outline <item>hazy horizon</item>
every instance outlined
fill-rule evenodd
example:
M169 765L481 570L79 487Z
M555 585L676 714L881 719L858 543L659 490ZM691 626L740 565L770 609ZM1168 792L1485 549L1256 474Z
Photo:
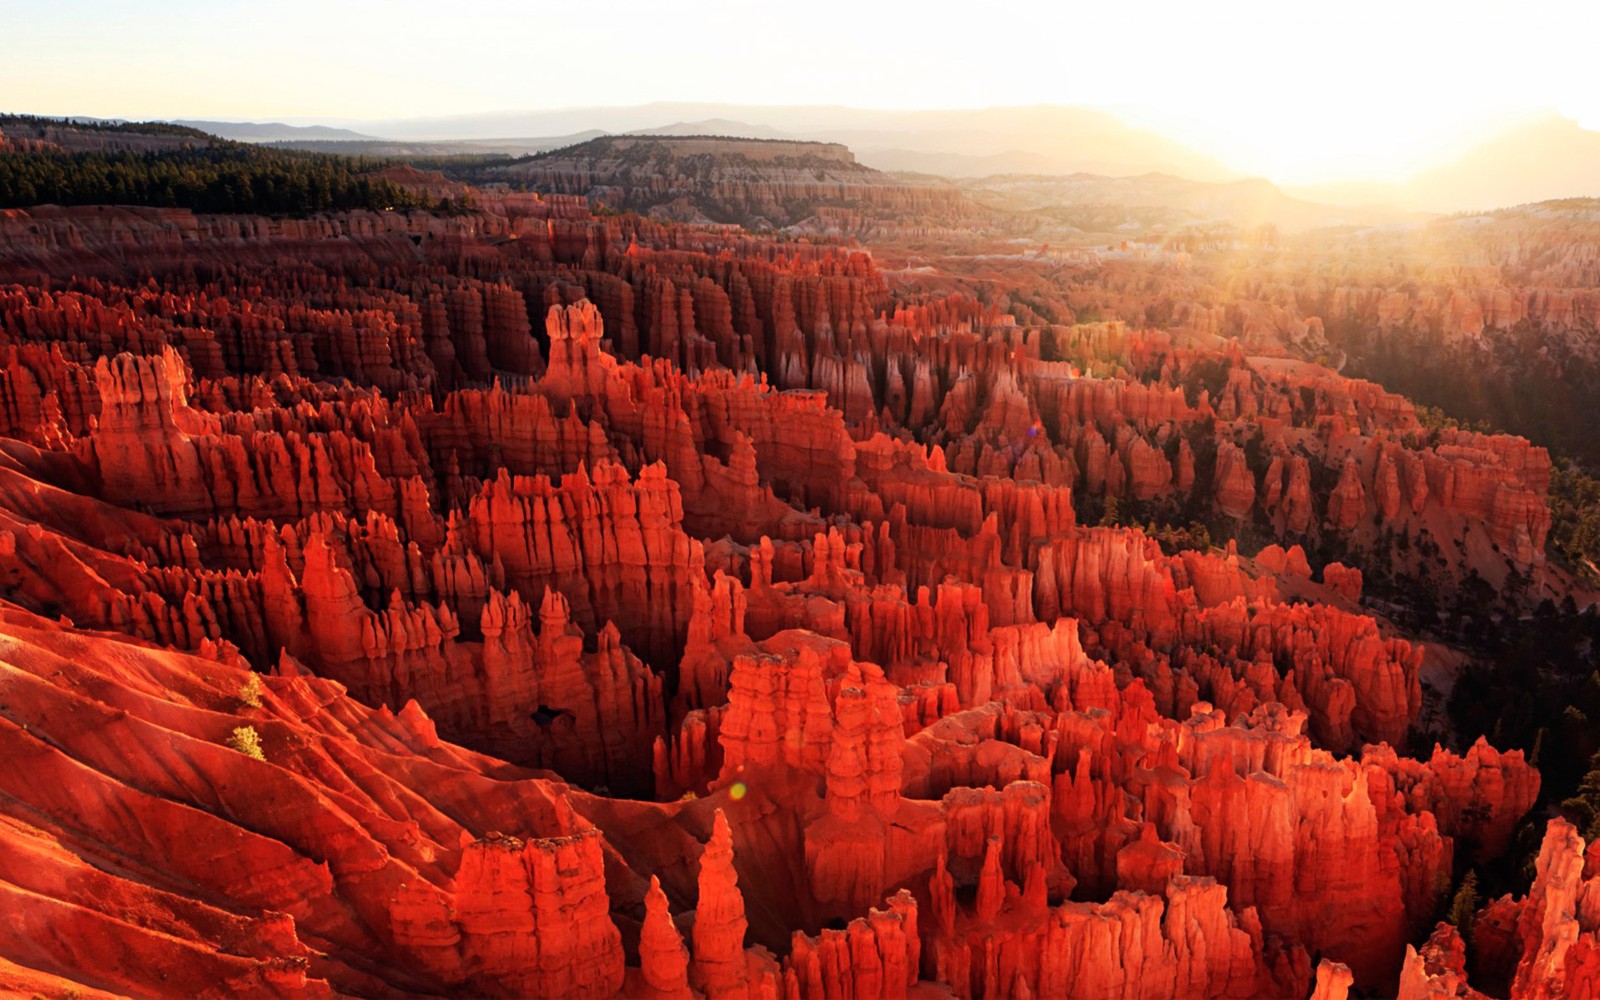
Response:
M1600 28L1600 7L1552 2L1519 5L1355 2L1330 13L1253 0L1200 7L1168 1L1121 5L999 3L978 15L965 5L811 3L800 20L782 9L715 1L692 4L614 0L583 7L495 2L475 6L471 17L445 17L423 3L212 3L182 0L155 9L112 0L68 0L43 8L3 0L12 49L0 72L8 111L134 119L196 119L360 126L372 122L560 109L623 108L665 101L775 107L835 106L903 111L1052 105L1094 109L1181 143L1243 174L1287 184L1405 179L1515 122L1555 113L1591 129L1600 127L1600 90L1585 81L1587 40Z

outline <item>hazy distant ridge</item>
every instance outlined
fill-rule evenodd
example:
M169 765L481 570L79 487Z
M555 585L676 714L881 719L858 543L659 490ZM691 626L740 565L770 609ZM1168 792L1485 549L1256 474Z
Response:
M277 122L239 122L204 120L173 120L173 124L188 126L229 140L255 142L299 139L306 140L369 140L376 137L347 129L319 125L295 126Z
M454 152L523 155L560 148L603 135L722 135L740 138L815 140L847 145L863 165L886 171L907 171L965 179L1007 175L1133 177L1161 174L1196 182L1229 182L1249 179L1216 160L1156 132L1129 127L1110 114L1086 108L1046 106L956 110L893 111L826 106L773 107L695 103L660 103L625 107L595 107L324 124L179 122L235 140L280 143L298 148L388 156L438 156ZM1290 187L1283 193L1306 201L1347 205L1387 205L1410 211L1476 211L1554 198L1600 196L1600 134L1554 115L1512 128L1447 163L1400 183L1358 182Z

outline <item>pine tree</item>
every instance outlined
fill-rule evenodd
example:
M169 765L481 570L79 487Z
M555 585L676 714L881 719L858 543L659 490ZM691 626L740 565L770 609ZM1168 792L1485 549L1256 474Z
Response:
M1476 871L1468 870L1452 900L1446 920L1456 927L1464 940L1470 937L1472 927L1479 905Z
M1590 768L1578 786L1577 793L1563 802L1562 807L1587 841L1600 837L1600 751L1590 758Z
M1115 496L1107 495L1105 499L1104 513L1100 521L1100 527L1112 527L1118 524L1120 516L1119 502Z

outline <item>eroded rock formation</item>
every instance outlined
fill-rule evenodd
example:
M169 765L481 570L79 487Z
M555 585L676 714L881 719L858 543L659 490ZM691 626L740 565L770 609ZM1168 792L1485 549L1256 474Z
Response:
M1061 324L952 289L943 275L888 274L862 249L590 215L580 198L487 192L462 216L348 213L305 220L199 217L167 210L49 209L0 216L0 735L0 895L0 986L154 995L953 996L1294 997L1463 989L1459 941L1431 930L1460 855L1492 861L1538 797L1539 772L1487 743L1409 758L1430 648L1362 608L1368 576L1421 561L1392 537L1463 540L1437 558L1445 573L1544 572L1550 458L1520 438L1422 430L1409 402L1327 368L1112 323ZM1589 861L1571 828L1553 824L1531 895L1492 903L1506 977L1528 996L1578 996L1595 968ZM1212 514L1276 540L1249 551L1114 524L1119 504ZM753 211L787 194L745 186Z

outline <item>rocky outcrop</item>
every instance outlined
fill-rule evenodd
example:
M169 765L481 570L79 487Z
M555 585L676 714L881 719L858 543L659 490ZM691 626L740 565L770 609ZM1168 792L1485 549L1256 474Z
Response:
M1219 446L1217 454L1215 488L1218 510L1231 517L1242 518L1249 513L1255 501L1255 481L1246 463L1244 453L1230 442L1224 441Z
M693 932L693 959L690 965L691 983L708 998L743 996L777 996L776 968L768 957L747 953L744 946L747 927L744 904L733 865L733 847L731 829L721 810L716 813L711 838L700 858L698 902Z
M688 980L689 954L669 912L669 902L656 876L652 875L645 902L647 910L639 941L640 975L646 995L665 999L684 1000L693 996Z
M19 917L0 932L0 948L15 963L122 992L150 995L231 991L290 996L406 989L512 995L560 992L612 995L622 983L622 943L608 911L600 833L535 780L501 781L493 761L440 742L430 720L411 702L399 713L360 706L332 681L303 677L264 678L236 665L82 634L7 608L3 624L7 654L3 682L9 717L0 729L10 761L7 801L29 801L28 819L8 809L1 829L7 846L0 885ZM114 874L86 862L110 850L129 866ZM61 688L51 681L69 669L78 683ZM101 734L95 741L77 739L86 726ZM301 942L304 935L323 942L315 953ZM138 873L163 872L159 887ZM215 907L224 898L243 912Z
M507 838L480 840L465 846L455 880L454 921L460 930L459 951L468 986L490 994L516 996L611 996L623 985L624 969L620 935L610 918L599 833L592 828L571 835L539 838L525 843Z
M984 215L957 188L900 181L860 165L842 144L702 136L618 136L596 139L501 169L503 175L542 191L586 196L594 203L676 221L736 223L759 230L809 223L811 227L860 235L893 232L897 221L909 226L978 224ZM856 212L828 211L830 205L856 205Z
M1536 864L1536 877L1527 897L1521 903L1515 933L1519 953L1511 990L1519 997L1539 998L1582 995L1600 988L1600 914L1594 868L1582 840L1570 824L1560 819L1550 821Z
M1226 889L1209 879L1176 879L1165 896L1118 893L1105 903L1068 903L1042 911L1010 885L1005 903L991 915L959 916L948 930L941 928L932 945L940 978L955 984L957 996L1023 995L1046 996L1093 994L1143 997L1255 995L1301 996L1308 984L1296 978L1276 979L1261 949L1259 929L1241 925L1225 905Z

